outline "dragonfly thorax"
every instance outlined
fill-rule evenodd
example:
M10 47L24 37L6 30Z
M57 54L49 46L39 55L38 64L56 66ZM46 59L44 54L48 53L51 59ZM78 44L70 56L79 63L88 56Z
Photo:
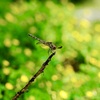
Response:
M47 43L51 50L56 50L56 46L51 42L47 42Z

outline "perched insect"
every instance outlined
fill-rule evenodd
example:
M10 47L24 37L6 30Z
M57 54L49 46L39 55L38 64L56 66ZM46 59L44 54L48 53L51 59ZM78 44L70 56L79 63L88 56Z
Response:
M61 46L57 47L51 42L47 42L38 38L35 36L31 34L28 34L29 36L39 41L37 42L45 45L49 47L51 52L52 52L57 49L61 49L63 47Z

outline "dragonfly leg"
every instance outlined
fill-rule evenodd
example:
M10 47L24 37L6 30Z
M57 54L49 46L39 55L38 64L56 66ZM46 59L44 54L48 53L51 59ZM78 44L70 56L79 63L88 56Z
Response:
M48 51L48 54L53 52L52 51L50 48Z
M61 49L62 47L63 46L59 46L58 49Z

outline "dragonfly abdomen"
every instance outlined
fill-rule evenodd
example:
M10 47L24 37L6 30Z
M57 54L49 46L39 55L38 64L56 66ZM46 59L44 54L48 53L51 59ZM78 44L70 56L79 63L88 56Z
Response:
M41 43L46 45L46 42L42 40L31 34L29 34L29 36L39 41L38 43Z

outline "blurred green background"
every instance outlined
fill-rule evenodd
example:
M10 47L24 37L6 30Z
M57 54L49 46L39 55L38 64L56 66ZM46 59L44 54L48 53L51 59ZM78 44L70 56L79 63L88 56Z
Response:
M100 6L100 0L0 0L0 70L0 100L11 100L14 95L22 88L37 71L41 66L43 62L47 59L49 55L48 52L48 48L40 44L36 45L37 41L29 37L28 34L29 33L33 34L42 39L46 41L51 41L58 46L62 45L64 47L60 50L57 50L57 52L45 70L43 74L40 75L24 94L20 96L18 100L100 100Z

